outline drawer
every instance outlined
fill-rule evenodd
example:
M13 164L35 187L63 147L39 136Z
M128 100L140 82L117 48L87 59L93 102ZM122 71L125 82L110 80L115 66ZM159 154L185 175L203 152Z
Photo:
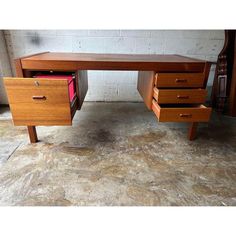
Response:
M6 89L7 93L14 124L19 126L23 125L30 126L36 126L41 125L45 126L52 125L72 125L72 119L74 115L76 110L77 96L74 96L74 100L70 101L68 79L54 79L42 78L38 79L32 78L4 78L4 82Z
M153 96L157 102L157 103L162 104L179 104L198 103L204 103L207 95L207 91L204 89L159 89L154 87L153 92Z
M72 102L74 98L75 94L75 86L74 82L75 76L71 74L68 75L64 74L66 75L49 74L45 74L47 75L39 73L37 74L33 77L37 79L46 78L51 80L54 79L66 79L68 80L69 94L70 101Z
M210 118L212 108L208 108L203 105L189 105L179 106L173 107L173 105L162 105L158 104L154 99L152 102L152 109L155 114L160 122L208 122Z
M196 87L200 88L204 86L204 74L202 73L157 73L155 76L155 86L159 88L170 87L174 87L178 88L179 87L196 88Z

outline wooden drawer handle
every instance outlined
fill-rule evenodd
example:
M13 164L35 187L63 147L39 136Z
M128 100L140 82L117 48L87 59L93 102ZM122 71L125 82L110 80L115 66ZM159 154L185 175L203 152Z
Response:
M35 100L46 100L46 97L44 96L32 96L32 99Z
M180 99L189 99L189 96L186 95L186 96L177 95L177 98Z
M191 118L193 116L190 114L180 114L179 116L183 118Z
M187 82L187 79L176 79L176 81L175 79L176 83L183 83Z

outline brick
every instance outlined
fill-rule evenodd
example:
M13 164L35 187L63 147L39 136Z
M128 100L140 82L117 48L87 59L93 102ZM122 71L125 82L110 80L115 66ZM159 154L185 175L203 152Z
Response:
M73 40L72 47L72 51L75 52L82 52L99 53L104 53L105 50L104 45L104 39L102 38L90 38L74 37Z
M40 50L40 51L63 52L72 52L72 37L70 36L59 36L55 37L51 36L42 36L44 37L35 38L31 38L31 39L30 43L28 40L28 44L29 44L34 47L36 46L41 49Z
M36 30L35 33L35 35L42 36L56 36L56 30Z
M106 71L105 70L104 75L102 82L105 84L115 84L122 85L120 84L126 85L126 84L130 85L131 84L135 84L136 82L137 76L137 72L123 71Z
M88 33L89 36L96 37L116 37L120 36L120 30L89 30Z
M150 33L150 37L157 38L164 38L165 32L164 30L151 30Z
M35 35L35 32L37 31L33 30L10 30L7 32L5 33L9 35L20 36L31 36Z
M151 34L150 30L121 30L120 33L121 36L128 37L150 37L151 35Z
M205 55L218 54L220 51L222 47L222 40L214 40L196 39L176 38L167 38L169 39L165 39L164 53L168 54L172 54L193 55Z
M139 93L138 93L136 85L128 85L124 87L122 86L118 86L118 101L141 101L141 99Z
M96 85L96 86L100 86L103 82L104 72L102 71L90 71L92 70L88 71L88 79L89 77L88 83L89 87Z
M163 54L164 50L164 40L161 38L137 38L136 41L136 47L135 51L136 53L147 54Z
M225 37L224 30L212 30L208 33L210 33L209 38L210 39L217 39L224 40Z
M117 37L119 38L112 37L114 38L104 38L104 52L107 53L122 53L127 54L136 52L135 51L135 39L133 38Z
M224 43L224 41L220 39L213 39L206 41L205 50L205 54L209 55L213 55L217 56L219 54L223 47Z
M88 36L88 30L56 30L56 34L60 36Z
M208 39L210 34L209 30L165 30L164 33L164 37L167 38L188 38L197 39L195 38L204 39Z
M117 99L118 95L118 91L116 86L111 86L113 87L105 87L103 88L104 96L104 101L115 101Z

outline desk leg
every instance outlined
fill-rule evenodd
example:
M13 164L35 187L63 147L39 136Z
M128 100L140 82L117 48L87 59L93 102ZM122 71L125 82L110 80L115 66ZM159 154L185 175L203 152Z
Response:
M28 132L30 140L31 143L35 143L38 142L37 134L36 129L36 127L34 126L27 126L28 130Z
M188 135L189 140L194 140L196 137L197 130L198 124L198 122L192 122L194 123L190 123L190 125Z

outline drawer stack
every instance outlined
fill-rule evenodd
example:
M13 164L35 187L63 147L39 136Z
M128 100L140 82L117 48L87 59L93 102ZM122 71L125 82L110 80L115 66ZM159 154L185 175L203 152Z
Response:
M207 96L207 92L204 87L204 73L156 73L155 76L152 100L152 109L155 114L160 122L208 122L210 118L211 113L211 109L203 105Z

